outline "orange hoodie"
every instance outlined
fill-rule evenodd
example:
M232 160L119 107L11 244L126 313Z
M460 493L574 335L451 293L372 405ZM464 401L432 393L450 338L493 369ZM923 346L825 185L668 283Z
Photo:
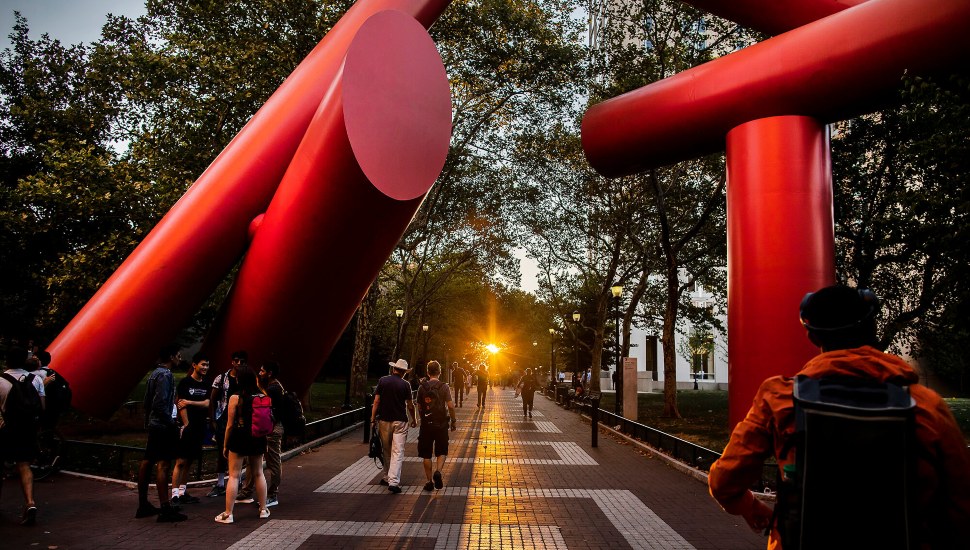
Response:
M918 375L903 359L866 347L822 353L808 362L799 373L812 378L835 375L861 377L907 385L916 403L916 433L921 449L917 470L920 539L924 548L970 548L970 456L965 439L947 405L939 395L918 383ZM777 376L763 382L745 419L736 426L720 459L712 465L709 475L709 492L728 513L739 515L753 508L754 497L749 488L761 479L763 461L772 456L777 457L779 470L794 460L794 455L780 456L784 442L795 432L792 395L793 379ZM781 548L778 532L773 528L767 546L772 550Z

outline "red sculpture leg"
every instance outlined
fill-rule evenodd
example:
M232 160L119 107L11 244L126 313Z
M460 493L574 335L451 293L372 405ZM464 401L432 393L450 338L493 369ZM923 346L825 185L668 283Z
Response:
M362 23L371 15L383 9L396 9L416 17L426 28L438 17L451 0L360 0L348 11L133 252L48 348L66 377L71 380L75 407L94 416L107 417L117 409L152 365L159 348L174 338L240 258L248 243L247 229L251 221L266 209L315 112L345 57L346 48ZM225 366L223 357L217 357L213 371Z
M834 283L834 229L829 141L826 128L813 118L799 116L783 116L756 120L736 127L727 134L728 225L729 427L743 419L762 380L775 375L793 376L818 350L809 343L798 317L798 307L805 293Z
M683 0L684 2L711 13L753 29L770 34L779 34L833 14L869 0L786 0L782 2L777 0Z
M447 75L434 44L420 23L399 11L383 11L366 20L350 45L341 74L327 93L260 224L218 322L205 347L218 362L237 349L246 349L255 368L269 358L281 362L281 380L286 388L303 394L308 388L442 168L447 155L451 132L451 102Z

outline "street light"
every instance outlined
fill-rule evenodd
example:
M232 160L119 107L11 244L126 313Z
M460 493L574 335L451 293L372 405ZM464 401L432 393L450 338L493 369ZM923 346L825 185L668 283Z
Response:
M557 381L557 376L555 362L555 352L554 348L555 334L556 332L554 328L550 328L548 329L550 336L550 365L551 381L554 385Z
M419 374L422 372L426 375L427 349L428 345L429 329L430 328L428 324L422 324L422 330L424 337L423 347L422 352L422 361L421 366L422 368Z
M404 309L398 308L395 312L397 319L397 336L393 356L391 359L397 361L400 346L401 334L401 328L402 318L404 314Z
M575 364L574 373L579 371L580 367L579 352L579 323L581 319L581 315L579 311L574 311L572 315L573 322L575 323L576 327L574 331L575 347Z
M622 292L622 285L616 284L611 287L612 295L614 299L615 326L616 344L616 382L615 395L615 414L622 415L623 375L623 371L621 367L620 321L619 312L619 305Z

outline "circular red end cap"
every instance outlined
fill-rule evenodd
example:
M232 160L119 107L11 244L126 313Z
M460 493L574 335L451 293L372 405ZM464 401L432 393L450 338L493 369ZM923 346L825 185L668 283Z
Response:
M348 48L344 64L342 82L345 125L351 146L361 169L372 184L385 195L398 200L410 200L424 195L439 175L448 153L451 131L451 105L450 90L445 69L434 44L424 27L410 16L398 11L386 10L377 13L364 22Z

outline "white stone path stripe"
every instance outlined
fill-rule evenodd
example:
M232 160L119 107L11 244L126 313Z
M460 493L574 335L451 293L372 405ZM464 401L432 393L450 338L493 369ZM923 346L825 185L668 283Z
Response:
M228 548L233 549L297 549L313 535L368 537L408 538L434 538L436 550L489 548L542 549L568 549L557 526L471 524L402 523L299 520L270 520L241 540Z
M474 498L512 498L535 499L558 498L588 498L593 500L618 531L634 549L693 549L691 545L631 492L627 490L597 489L555 489L487 487L446 487L438 491L435 495ZM337 494L360 494L387 495L387 487L371 484L382 471L375 467L372 459L363 457L319 488L315 492ZM402 486L402 494L415 495L427 494L421 486ZM454 548L462 546L446 546L446 548Z

